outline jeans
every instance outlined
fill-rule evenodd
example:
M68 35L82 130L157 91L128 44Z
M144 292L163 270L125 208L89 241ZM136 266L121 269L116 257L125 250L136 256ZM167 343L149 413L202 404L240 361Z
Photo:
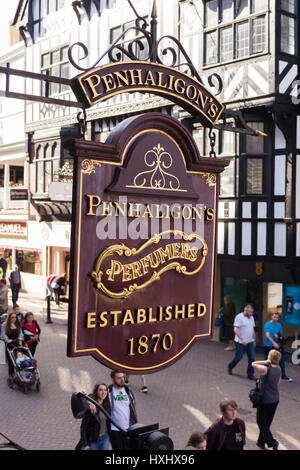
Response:
M97 442L93 443L90 444L90 449L93 450L108 450L109 448L110 441L108 432L107 432L102 436L101 436L99 440Z
M248 363L247 374L249 378L254 376L254 370L252 366L252 362L254 362L255 358L255 353L254 342L249 343L245 346L240 343L236 342L235 341L236 352L235 350L235 355L232 361L228 364L229 369L233 369L240 361L244 355L246 353L247 353L248 359Z
M274 417L278 403L278 402L274 403L269 403L263 404L257 408L257 424L259 428L260 432L258 440L258 443L262 445L266 444L270 447L273 447L276 442L270 430L270 427Z
M19 285L13 285L11 286L12 296L12 302L14 306L17 303L19 292L21 286Z
M284 354L283 350L280 350L281 354L281 359L279 365L281 367L282 375L282 379L286 379L287 378L285 368L284 358ZM276 349L273 347L264 346L265 352L265 359L267 359L269 353L272 349Z

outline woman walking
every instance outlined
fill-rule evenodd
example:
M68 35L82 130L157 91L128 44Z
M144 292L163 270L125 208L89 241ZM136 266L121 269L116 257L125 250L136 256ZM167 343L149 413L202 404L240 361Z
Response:
M20 323L15 312L11 312L8 316L6 322L2 325L1 332L1 338L6 344L8 348L13 347L15 342L21 345L24 339L24 337ZM9 377L12 377L14 374L14 367L10 360L8 353L7 352L8 370Z
M78 450L108 450L110 441L109 442L109 437L106 417L94 404L90 404L90 410L87 410L82 420L80 431L81 431L81 439L75 448ZM97 402L110 414L110 404L108 396L107 385L100 383L95 385L94 389L90 397Z
M25 314L24 320L22 323L22 329L24 336L26 346L28 347L33 357L35 354L36 348L39 341L39 337L41 332L41 330L37 322L34 318L33 312L29 312Z
M20 288L21 290L21 278L20 274L19 267L18 265L14 265L14 268L9 277L10 285L12 292L12 300L13 306L14 308L16 304L18 299L19 293Z
M260 432L257 443L258 448L265 449L265 445L274 450L278 450L279 443L273 436L270 429L279 401L279 392L278 388L281 378L281 369L279 365L281 358L281 353L274 349L269 352L268 359L265 361L256 361L252 363L253 368L261 374L260 379L260 389L263 393L263 402L257 409L257 422Z

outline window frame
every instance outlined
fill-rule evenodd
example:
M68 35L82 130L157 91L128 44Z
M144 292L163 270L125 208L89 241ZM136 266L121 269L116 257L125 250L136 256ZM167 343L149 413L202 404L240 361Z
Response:
M247 135L241 135L240 138L241 149L240 156L240 165L241 173L240 194L242 197L253 198L259 198L267 196L267 158L268 160L267 144L266 140L262 136L263 142L263 152L258 152L258 153L251 151L247 152ZM254 193L248 192L247 188L248 168L248 159L257 159L262 161L262 193ZM262 128L264 133L266 130L266 122L262 120L254 119L254 117L251 121L247 121L248 126L254 125L253 127L257 129L260 123L263 124Z
M40 66L41 74L46 74L47 71L49 71L50 75L61 78L69 78L70 72L70 65L68 57L63 58L63 50L68 50L69 46L67 45L62 45L57 48L57 47L41 54L40 61ZM48 82L49 90L49 96L56 96L67 91L69 87L67 85L60 83L52 83ZM41 82L41 92L42 96L46 96L46 88L47 82ZM50 62L48 66L43 66L43 57L49 54L50 56ZM61 72L64 65L68 65L68 77L63 77ZM59 62L52 62L52 56L57 52L59 52ZM59 66L59 75L50 73L52 72L50 71ZM53 87L58 87L58 91L52 92Z
M266 8L257 12L253 11L254 5L254 0L249 0L250 14L239 16L237 14L237 0L234 0L233 17L232 21L223 21L222 16L222 0L217 0L218 6L218 20L217 24L207 27L207 12L206 5L211 0L205 0L203 4L203 15L204 19L203 36L203 69L218 65L242 60L269 53L269 33L268 29L269 13L269 0ZM253 20L259 17L264 17L264 27L265 33L264 50L257 52L253 52L254 47L253 34ZM249 50L248 54L240 57L238 57L237 50L237 33L238 25L242 23L248 23L248 40ZM232 59L224 60L221 59L222 53L222 46L221 42L222 30L228 28L230 25L232 28L233 45L232 54ZM207 35L212 33L216 31L217 43L216 47L217 51L216 55L217 59L216 62L207 63Z
M58 161L58 171L61 166L61 157L60 146L58 141L54 140L42 144L38 144L35 151L35 157L34 161L36 178L35 179L35 191L37 195L43 195L48 194L48 187L51 182L54 182L56 178L59 179L58 173L54 173L54 167L53 163ZM47 180L46 169L47 163L51 163L51 170L50 181ZM42 171L41 173L42 177L40 182L39 173L38 168L41 167Z
M299 55L300 47L297 40L299 36L299 17L300 7L298 7L297 2L298 1L294 0L294 2L295 12L293 13L288 10L284 10L282 7L282 0L280 0L280 19L279 23L280 31L280 42L279 40L280 48L280 53L295 56ZM295 20L294 21L294 51L292 52L288 52L282 49L282 18L284 17Z

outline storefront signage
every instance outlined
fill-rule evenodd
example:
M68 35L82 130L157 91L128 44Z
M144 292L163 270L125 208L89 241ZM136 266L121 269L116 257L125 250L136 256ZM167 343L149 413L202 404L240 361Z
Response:
M78 100L88 107L122 93L135 92L156 94L172 101L176 103L191 113L198 116L203 125L212 126L219 118L224 108L222 104L203 84L186 74L175 69L160 64L138 61L131 61L111 64L96 68L76 77L72 81L72 88Z
M26 189L10 189L10 199L13 200L28 200L28 190Z
M105 144L77 139L68 144L69 152L75 156L72 237L68 346L68 356L91 355L105 365L132 373L151 373L172 365L185 354L197 339L211 337L213 322L213 298L216 250L216 222L218 186L218 175L228 163L221 159L201 158L192 136L178 120L159 113L147 113L116 127Z
M283 305L282 309L283 315L283 323L286 325L293 326L299 328L300 326L300 286L294 285L283 285Z
M0 222L0 236L5 237L13 236L14 237L26 237L27 235L27 226L26 222L12 222L14 223L6 222Z

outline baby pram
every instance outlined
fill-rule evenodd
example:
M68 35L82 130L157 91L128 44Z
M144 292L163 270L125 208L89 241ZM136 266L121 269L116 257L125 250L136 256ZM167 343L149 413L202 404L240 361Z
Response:
M8 343L6 347L7 348L7 352L12 363L14 368L14 376L8 378L8 385L12 388L17 385L23 388L24 393L27 393L30 386L35 386L37 392L41 391L40 390L40 373L37 364L28 348L18 345L14 343ZM17 353L20 352L25 355L29 359L26 362L18 364L17 359Z

